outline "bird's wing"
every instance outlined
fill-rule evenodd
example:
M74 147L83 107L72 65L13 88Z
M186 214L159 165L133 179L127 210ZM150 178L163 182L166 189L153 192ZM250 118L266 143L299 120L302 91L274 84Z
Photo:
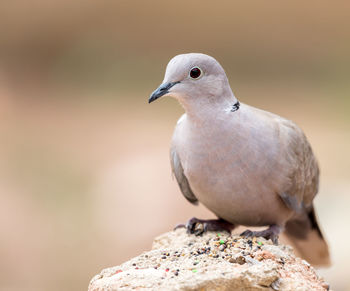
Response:
M319 177L319 170L317 162L307 138L299 127L291 121L284 119L279 120L280 134L280 140L282 148L284 148L283 154L286 155L286 161L289 163L284 166L290 167L289 179L290 181L286 190L279 194L287 206L296 212L300 212L306 209L309 210L312 206L312 202L318 191Z
M175 176L182 193L188 201L194 204L198 204L198 201L194 194L184 173L183 167L182 167L180 159L174 147L172 147L170 151L170 156L172 171Z

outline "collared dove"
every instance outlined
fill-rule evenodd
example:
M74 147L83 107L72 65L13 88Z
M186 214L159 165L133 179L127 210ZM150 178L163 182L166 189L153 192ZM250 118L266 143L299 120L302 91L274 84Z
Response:
M203 54L191 53L176 56L168 63L163 83L150 96L149 103L165 95L171 96L178 100L186 112L178 121L174 133L170 151L172 170L183 194L188 201L194 204L200 202L217 216L217 220L190 219L186 225L189 232L198 234L197 224L201 222L205 230L232 230L236 225L253 226L269 226L264 231L247 230L240 235L248 237L262 236L277 243L279 234L283 229L303 257L315 265L324 265L329 263L328 247L318 225L313 204L313 200L318 191L319 169L315 156L302 130L291 121L276 115L239 102L233 94L224 70L214 58Z

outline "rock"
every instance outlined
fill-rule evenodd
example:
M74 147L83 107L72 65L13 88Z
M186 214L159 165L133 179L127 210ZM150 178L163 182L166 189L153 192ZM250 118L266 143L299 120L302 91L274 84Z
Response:
M158 237L154 241L152 250L144 253L118 266L105 269L99 274L93 277L89 285L89 291L140 290L282 290L328 290L329 286L316 273L313 267L303 260L294 255L291 247L283 245L276 246L262 238L248 239L226 233L217 234L211 231L200 236L189 235L183 228L178 230L166 233Z

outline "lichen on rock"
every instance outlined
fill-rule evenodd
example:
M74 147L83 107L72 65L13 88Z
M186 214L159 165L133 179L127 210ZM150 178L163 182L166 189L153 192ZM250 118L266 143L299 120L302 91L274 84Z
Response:
M226 233L207 232L201 236L189 235L183 228L178 230L166 233L158 237L154 241L152 250L146 252L118 266L106 269L92 279L89 285L89 291L140 290L292 290L328 290L329 286L316 273L313 267L303 260L295 256L291 247L283 245L275 245L261 237L249 239Z

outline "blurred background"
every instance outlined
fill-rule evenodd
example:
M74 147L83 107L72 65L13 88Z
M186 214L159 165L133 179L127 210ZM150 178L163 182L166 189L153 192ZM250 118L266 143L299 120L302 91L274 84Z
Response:
M192 206L184 199L171 175L168 150L173 129L183 110L173 99L167 97L148 106L147 100L150 93L161 83L167 62L178 53L200 52L212 55L224 66L235 94L240 101L278 114L293 120L303 128L313 147L321 166L321 190L315 201L318 214L331 249L333 266L320 271L334 290L350 290L349 266L350 178L349 170L350 128L350 1L219 1L153 1L39 0L25 1L13 0L0 3L0 290L86 290L90 279L103 268L116 265L150 248L153 238L193 216L205 218L213 215L202 206Z

